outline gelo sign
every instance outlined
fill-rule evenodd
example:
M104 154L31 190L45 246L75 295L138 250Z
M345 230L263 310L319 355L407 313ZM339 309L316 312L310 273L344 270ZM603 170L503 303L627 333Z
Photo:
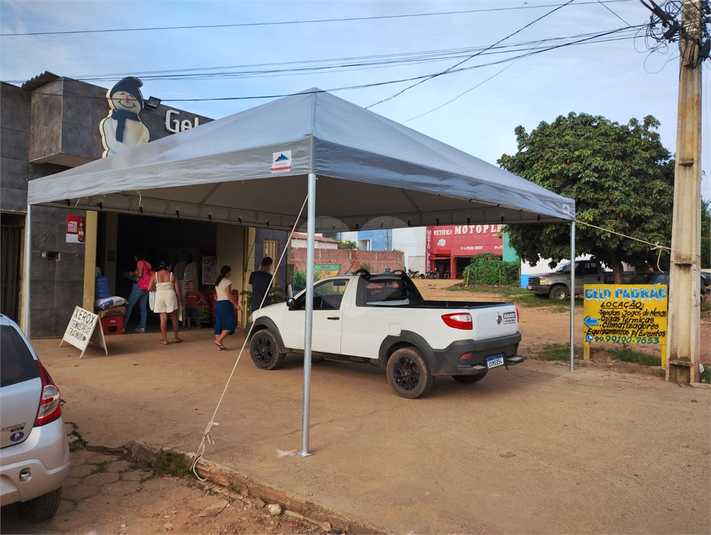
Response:
M193 123L188 119L181 120L176 116L180 115L180 112L176 110L167 110L165 117L165 127L167 131L174 133L180 132L199 126L199 118L195 117Z
M584 341L585 359L589 358L590 343L639 344L661 346L662 367L665 363L667 338L667 285L584 285Z

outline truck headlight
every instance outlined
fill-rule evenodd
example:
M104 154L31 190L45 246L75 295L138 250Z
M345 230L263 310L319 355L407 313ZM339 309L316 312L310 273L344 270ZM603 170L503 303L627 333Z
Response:
M547 285L549 284L546 278L540 278L539 280L539 284L542 285Z

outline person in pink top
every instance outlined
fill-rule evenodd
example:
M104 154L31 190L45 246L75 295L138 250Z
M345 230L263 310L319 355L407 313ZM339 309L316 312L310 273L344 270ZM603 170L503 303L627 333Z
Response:
M127 332L127 328L134 306L138 303L140 312L140 321L135 331L139 333L145 332L146 328L147 316L148 286L152 272L151 264L146 261L142 252L137 252L134 258L136 265L135 271L127 273L134 281L131 293L129 297L123 327L123 332Z

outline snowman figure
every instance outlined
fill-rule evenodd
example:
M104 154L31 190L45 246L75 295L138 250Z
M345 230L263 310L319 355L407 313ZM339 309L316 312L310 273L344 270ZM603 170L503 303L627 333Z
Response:
M139 115L145 104L140 89L142 82L134 77L127 77L117 83L107 91L107 97L111 110L108 116L101 121L100 126L104 148L103 157L119 153L131 148L149 142L150 132L140 119Z

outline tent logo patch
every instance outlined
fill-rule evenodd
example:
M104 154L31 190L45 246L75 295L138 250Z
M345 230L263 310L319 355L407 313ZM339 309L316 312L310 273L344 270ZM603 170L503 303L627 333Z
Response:
M290 171L291 167L292 151L290 150L285 151L273 153L271 169L271 173L279 172Z

